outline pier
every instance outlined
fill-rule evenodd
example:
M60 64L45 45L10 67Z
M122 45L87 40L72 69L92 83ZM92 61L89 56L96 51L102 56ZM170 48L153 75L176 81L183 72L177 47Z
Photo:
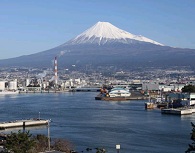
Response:
M95 99L96 100L111 101L121 101L136 100L145 100L148 98L144 97L131 97L133 96L127 97L108 97L96 96Z
M112 97L106 96L106 95L101 93L96 96L95 99L96 100L112 101L122 101L137 100L147 100L148 98L149 97L145 96L139 92L131 91L131 95L127 97L121 96L122 97L118 96L120 97Z
M195 107L181 107L183 108L178 108L176 109L172 108L166 109L162 109L161 112L163 114L167 114L182 115L189 115L193 113L195 113Z
M37 119L31 119L27 120L19 120L7 122L1 122L0 125L0 130L4 130L8 128L23 127L39 126L42 125L48 125L48 122L50 122L49 120Z
M39 90L35 91L37 90L33 91L27 91L29 90L25 91L19 91L20 94L25 93L62 93L69 92L69 90L65 90L61 91L62 90L58 91L60 90L47 90L49 91L43 90Z

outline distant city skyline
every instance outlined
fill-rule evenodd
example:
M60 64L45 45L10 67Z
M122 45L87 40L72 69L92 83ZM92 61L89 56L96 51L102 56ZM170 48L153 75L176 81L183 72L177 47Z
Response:
M136 35L142 35L165 45L174 47L195 49L195 29L194 31L195 23L194 17L195 11L195 0L165 0L161 1L153 0L124 0L120 1L116 0L81 0L77 1L61 0L56 1L50 0L17 0L13 1L1 0L0 3L0 50L1 54L0 59L5 59L32 54L50 49L60 45L75 37L99 21L109 22L119 28Z

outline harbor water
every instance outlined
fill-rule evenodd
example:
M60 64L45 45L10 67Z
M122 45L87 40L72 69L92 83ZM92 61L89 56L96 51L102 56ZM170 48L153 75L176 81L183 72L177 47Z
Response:
M74 144L75 148L78 152L84 151L85 153L86 148L91 148L102 147L106 149L108 153L116 153L115 147L117 143L121 145L120 153L183 153L187 150L189 142L191 144L190 135L192 128L190 122L195 122L195 114L182 116L161 114L160 110L145 110L144 106L145 100L134 100L122 102L118 102L98 101L93 98L98 94L95 92L76 92L74 93L35 93L12 95L0 95L0 122L18 120L23 119L36 118L51 119L50 128L50 132L51 138L62 138L70 141ZM33 127L29 129L32 134L47 134L47 127ZM12 130L8 129L0 132L8 133ZM17 129L11 129L14 130L19 130Z

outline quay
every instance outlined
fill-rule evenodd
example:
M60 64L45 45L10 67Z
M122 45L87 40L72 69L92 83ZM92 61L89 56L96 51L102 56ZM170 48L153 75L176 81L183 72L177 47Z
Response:
M30 119L26 120L19 120L7 122L1 122L0 125L0 130L4 130L8 128L23 127L39 126L42 125L48 125L49 121L50 122L49 120L37 119Z
M174 109L174 108L165 109L161 109L161 113L163 114L167 114L182 115L192 115L190 114L195 113L195 107L183 107L181 108Z
M39 90L35 91L19 91L20 94L25 93L62 93L69 92L69 90L60 91L56 90L47 90L49 91L42 90Z
M98 95L98 96L95 97L95 100L112 101L121 101L136 100L145 100L148 98L146 97L131 97L133 96L127 97L103 97Z
M70 91L74 92L100 92L100 87L84 87L80 88L75 88Z
M137 100L148 100L148 97L143 95L144 94L138 93L140 92L131 91L131 95L127 97L122 96L110 97L105 95L101 93L96 96L95 99L96 100L111 101L122 101Z

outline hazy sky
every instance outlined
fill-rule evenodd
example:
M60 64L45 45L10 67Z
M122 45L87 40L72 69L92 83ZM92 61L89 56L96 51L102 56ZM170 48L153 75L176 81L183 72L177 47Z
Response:
M0 0L0 59L4 59L9 58L36 53L42 51L58 46L73 38L99 21L106 21L111 23L121 29L137 35L142 35L168 46L187 48L195 48L195 0Z

